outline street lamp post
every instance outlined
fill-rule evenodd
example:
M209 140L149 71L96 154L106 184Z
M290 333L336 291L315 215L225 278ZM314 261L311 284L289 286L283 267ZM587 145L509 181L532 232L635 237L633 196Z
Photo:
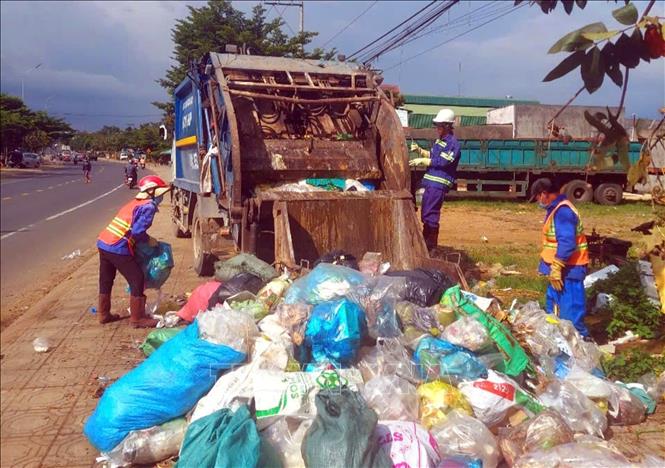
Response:
M24 89L24 85L25 77L32 71L37 69L41 67L42 63L40 63L35 66L26 70L23 75L22 79L21 80L21 98L25 105Z

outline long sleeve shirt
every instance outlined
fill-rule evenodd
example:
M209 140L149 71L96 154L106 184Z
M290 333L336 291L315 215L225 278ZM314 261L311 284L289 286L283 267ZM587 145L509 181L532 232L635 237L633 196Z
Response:
M435 184L447 191L451 189L455 182L457 170L461 154L460 144L453 134L449 134L441 139L437 139L434 143L430 152L431 163L427 170L423 180L423 184Z
M157 205L153 202L138 206L134 210L132 216L131 229L127 236L122 238L112 245L109 245L100 240L97 241L97 248L120 255L132 255L128 243L128 238L132 238L136 242L145 242L148 238L147 230L151 227L155 215L158 210Z
M556 258L566 262L576 250L576 231L578 222L578 218L574 211L566 206L561 206L554 214L553 220L557 245ZM577 280L583 280L587 272L587 267L582 265L577 265L573 266L565 266L562 277ZM566 195L559 195L547 208L545 219L546 220L558 204L562 201L566 199ZM542 274L549 275L550 271L550 265L541 259L538 271Z

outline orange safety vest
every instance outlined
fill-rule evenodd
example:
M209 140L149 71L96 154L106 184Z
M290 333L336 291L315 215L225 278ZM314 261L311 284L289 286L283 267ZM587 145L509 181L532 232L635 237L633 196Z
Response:
M543 228L542 235L543 249L541 255L543 261L550 264L554 261L558 245L556 238L554 215L559 208L563 206L567 206L577 215L576 238L576 250L565 263L570 266L585 265L589 263L588 245L583 226L578 212L572 203L568 200L563 200L555 207L545 221Z
M135 241L131 237L131 225L133 217L133 212L136 207L151 203L151 199L140 200L134 199L122 207L106 228L100 232L98 239L108 245L113 245L123 238L127 238L129 250L133 253L133 248Z

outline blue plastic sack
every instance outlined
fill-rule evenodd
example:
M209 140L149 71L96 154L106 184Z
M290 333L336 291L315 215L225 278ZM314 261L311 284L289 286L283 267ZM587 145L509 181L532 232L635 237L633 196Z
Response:
M171 245L164 242L158 242L158 246L152 247L147 243L140 243L136 245L135 252L135 257L144 274L146 289L159 289L166 281L169 278L171 270L174 266L174 262Z
M320 303L337 299L344 296L354 287L364 282L365 278L360 272L343 266L324 263L320 263L311 272L294 282L288 290L284 300L286 304L305 303L315 305Z
M473 380L487 377L487 368L473 353L462 347L453 344L447 341L428 336L421 339L414 354L414 360L418 367L421 377L427 381L439 379L456 383L465 380Z
M353 363L359 349L361 340L367 335L367 325L364 311L355 303L347 299L325 302L314 307L305 332L305 344L311 348L312 359L316 363L331 363L337 367L345 367Z
M226 346L214 344L199 338L198 320L161 346L138 366L123 376L105 391L95 410L86 422L83 431L91 443L101 451L109 451L122 441L129 432L154 426L184 415L213 387L220 371L228 369L246 360L246 355Z

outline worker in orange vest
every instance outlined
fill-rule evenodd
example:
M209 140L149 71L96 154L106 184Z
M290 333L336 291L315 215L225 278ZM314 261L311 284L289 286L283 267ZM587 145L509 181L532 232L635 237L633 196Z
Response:
M99 288L99 322L103 324L119 320L119 316L111 313L111 292L116 274L118 270L128 282L130 290L130 324L136 328L150 328L156 326L157 320L147 317L145 313L144 275L134 256L134 247L137 242L147 242L151 245L156 245L156 240L147 234L164 195L171 187L158 176L151 175L142 178L139 182L139 192L133 200L123 206L106 228L99 235L97 243L100 259Z
M587 340L591 340L588 330L584 322L586 310L584 283L589 261L588 247L579 213L575 207L564 194L560 194L560 184L547 178L541 178L534 183L531 190L532 201L537 201L540 207L547 210L542 231L542 249L539 273L548 277L549 283L546 294L546 313L555 313L565 320L570 320L581 335Z

